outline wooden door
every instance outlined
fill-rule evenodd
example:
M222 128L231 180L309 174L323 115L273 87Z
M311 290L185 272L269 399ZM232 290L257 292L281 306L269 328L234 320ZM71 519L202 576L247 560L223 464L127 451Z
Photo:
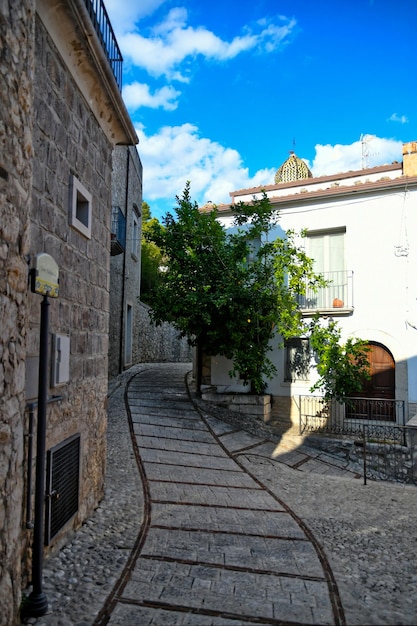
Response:
M352 419L355 418L386 421L396 421L395 403L391 401L395 399L395 362L391 354L383 345L375 343L368 343L369 348L368 357L370 368L370 380L365 380L361 392L356 392L352 395L356 398L361 398L364 400L352 400L353 404L347 407L347 417Z
M370 365L370 372L371 376L370 380L365 381L361 393L357 394L360 397L376 398L391 399L395 399L395 362L390 352L385 347L380 344L375 343L367 344L370 349L368 353L368 357Z

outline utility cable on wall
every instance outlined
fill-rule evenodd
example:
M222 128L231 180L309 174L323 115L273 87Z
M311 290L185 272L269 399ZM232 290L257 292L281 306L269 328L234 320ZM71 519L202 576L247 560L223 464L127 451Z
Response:
M404 256L408 256L409 252L409 246L407 229L406 210L406 201L409 197L409 191L407 186L404 191L403 198L403 202L401 218L400 223L400 229L398 243L394 248L395 256L399 257Z

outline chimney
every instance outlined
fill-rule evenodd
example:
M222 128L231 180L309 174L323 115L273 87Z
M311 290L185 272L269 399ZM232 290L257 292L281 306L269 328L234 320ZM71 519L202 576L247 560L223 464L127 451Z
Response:
M404 143L402 148L403 158L403 176L417 176L417 141L412 142Z

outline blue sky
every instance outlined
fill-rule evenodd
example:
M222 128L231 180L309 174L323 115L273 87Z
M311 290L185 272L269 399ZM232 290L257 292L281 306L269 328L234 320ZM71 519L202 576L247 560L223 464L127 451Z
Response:
M191 181L191 195L200 205L209 200L217 204L230 201L229 193L234 190L273 183L275 172L292 150L307 162L315 176L362 168L364 162L370 167L402 159L401 142L417 140L417 0L411 0L217 0L104 0L124 58L123 97L140 139L138 148L144 169L143 199L150 204L152 215L159 218L176 206L175 196L181 194L187 180Z

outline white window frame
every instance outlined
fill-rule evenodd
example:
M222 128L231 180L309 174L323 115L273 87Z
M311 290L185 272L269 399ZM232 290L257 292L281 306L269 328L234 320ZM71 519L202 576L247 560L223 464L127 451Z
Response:
M346 267L346 261L345 257L346 253L346 227L337 227L339 228L324 229L316 231L307 231L306 240L307 256L314 257L311 249L312 239L321 239L321 247L323 256L322 259L322 263L323 267L317 267L317 262L315 261L314 271L320 272L345 271ZM339 236L343 235L343 241L342 254L340 258L341 263L339 263L339 267L333 267L330 258L330 246L331 238L335 236Z
M89 239L91 239L92 223L92 196L80 181L73 175L71 175L70 184L69 217L69 224L76 230Z

